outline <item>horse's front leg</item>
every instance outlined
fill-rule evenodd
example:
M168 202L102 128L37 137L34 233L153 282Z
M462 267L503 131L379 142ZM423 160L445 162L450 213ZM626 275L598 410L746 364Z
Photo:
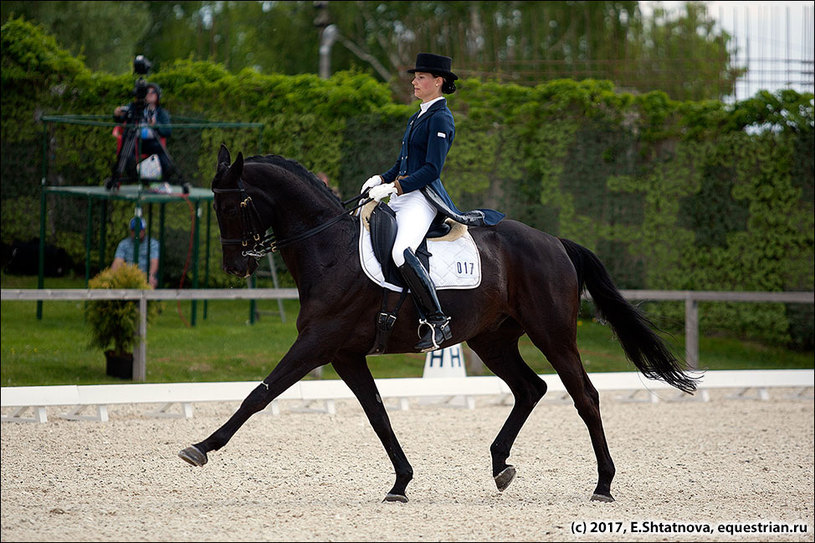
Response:
M413 477L413 471L394 433L374 380L367 365L365 355L349 354L343 354L336 357L332 364L338 374L349 387L358 399L369 421L384 447L394 467L396 478L394 486L386 495L383 501L407 502L406 487Z
M314 369L330 359L330 350L319 341L320 333L301 334L273 371L249 394L229 420L205 440L179 451L179 457L195 466L202 466L207 463L207 453L222 448L252 415L262 410L274 399Z

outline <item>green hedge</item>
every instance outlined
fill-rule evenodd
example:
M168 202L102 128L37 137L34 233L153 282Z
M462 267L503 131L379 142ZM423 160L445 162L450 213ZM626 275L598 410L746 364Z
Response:
M460 208L494 207L530 225L584 244L598 253L622 288L769 291L813 289L813 96L792 91L759 92L754 98L731 105L715 102L675 102L662 92L635 95L618 91L610 82L558 80L529 87L467 79L448 100L457 122L457 136L444 172L444 183ZM217 149L223 140L234 154L276 153L295 159L313 171L324 171L348 199L369 175L388 169L396 157L405 121L416 107L395 103L386 86L361 73L341 72L324 81L313 75L264 75L248 70L233 75L217 64L181 60L148 78L163 88L163 102L173 116L223 121L264 123L259 150L257 131L229 129L175 130L168 148L193 185L207 187L214 172ZM131 74L90 73L80 61L71 57L43 30L18 19L2 26L2 241L6 244L39 236L39 186L42 173L42 114L109 115L115 106L126 101L135 81ZM706 332L736 332L746 337L812 348L812 306L717 303L704 306L701 325ZM99 185L109 173L115 150L109 127L48 126L49 184ZM84 262L84 211L80 203L49 202L48 241L68 249L78 262ZM167 219L180 253L185 253L190 216L182 210ZM668 329L683 321L680 304L649 304L649 310ZM132 210L111 203L111 249L125 233L125 219ZM210 285L237 284L217 271L210 277ZM210 270L220 270L219 249L211 256Z

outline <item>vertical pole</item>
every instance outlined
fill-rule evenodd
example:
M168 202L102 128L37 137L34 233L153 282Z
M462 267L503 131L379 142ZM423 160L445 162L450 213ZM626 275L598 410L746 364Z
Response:
M157 283L157 288L164 288L164 274L165 252L165 237L166 203L161 201L159 211L159 265Z
M197 290L199 285L198 280L199 256L200 230L199 225L201 212L200 207L200 201L196 200L195 204L194 223L193 227L194 229L193 265L193 288ZM196 325L197 304L197 300L193 299L192 301L191 318L190 322L192 327Z
M107 208L108 206L107 201L103 200L100 208L99 253L98 268L101 270L105 268L107 263L106 254L106 238L107 216Z
M139 191L139 195L140 197L143 187L143 180L141 176L140 168L141 154L141 144L140 142L141 138L140 129L138 125L134 127L135 133L135 139L136 151L135 160L136 174L138 183ZM142 120L138 120L139 124ZM138 232L136 232L137 236L138 238Z
M256 310L256 299L250 299L250 308L249 323L250 325L254 324L255 320ZM247 287L251 289L255 287L255 274L253 274L247 279L248 285Z
M335 24L329 24L322 29L320 37L319 54L319 77L322 79L328 79L331 74L330 64L331 62L331 49L338 36L338 30Z
M140 207L140 201L138 201L134 216L138 218L136 222L136 227L134 232L133 251L133 261L138 268L140 261L140 235L142 228L141 224L142 214L141 205ZM147 264L149 269L149 260Z
M698 328L698 302L692 298L692 294L688 294L685 300L685 325L686 329L685 356L689 369L698 369L699 357Z
M205 248L205 265L204 288L208 288L210 251L211 227L211 219L212 205L207 205L207 220L206 225ZM203 317L206 321L208 309L208 300L204 299L204 306Z
M151 251L151 245L150 241L153 233L153 209L151 201L147 206L147 230L145 239L146 243L147 269L146 273L149 283L150 267L150 261L152 256Z
M46 204L46 194L45 194L48 165L47 142L47 129L48 123L45 121L43 131L43 161L41 183L40 222L39 256L38 269L38 289L44 289L44 262L45 250L44 252L45 236ZM43 300L38 300L36 306L36 318L42 321L43 305Z
M140 381L142 382L146 380L146 351L147 309L147 299L145 295L145 291L143 291L139 300L139 324L137 334L137 339L134 351L134 358L133 377L134 381Z
M273 256L273 252L268 252L268 260L273 280L274 288L280 288L276 271L276 267ZM285 323L286 321L284 307L282 298L278 298L278 304L281 322Z
M86 247L85 264L85 287L88 287L90 277L91 255L92 231L93 226L92 211L92 200L90 196L88 196L87 200L86 223L87 221L86 230L85 243Z

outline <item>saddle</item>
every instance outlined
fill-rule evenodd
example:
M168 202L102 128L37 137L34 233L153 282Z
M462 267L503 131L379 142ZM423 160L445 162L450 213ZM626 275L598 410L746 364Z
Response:
M391 207L380 202L371 210L368 221L371 237L371 241L373 252L380 264L384 278L390 283L405 288L401 275L395 268L391 254L397 233L397 223L395 213ZM427 248L427 239L440 238L448 234L452 230L452 225L445 223L443 215L438 215L430 227L424 239L415 252L423 266L428 270L430 254Z

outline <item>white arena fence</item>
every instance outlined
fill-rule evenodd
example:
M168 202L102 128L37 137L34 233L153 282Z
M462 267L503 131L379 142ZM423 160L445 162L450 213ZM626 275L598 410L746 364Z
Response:
M1 406L11 412L2 416L2 422L48 422L47 408L67 407L58 417L70 420L93 420L104 422L109 421L108 406L125 404L156 404L161 406L150 413L154 416L193 418L193 404L207 402L241 402L259 383L246 381L187 383L0 387ZM620 391L619 400L648 402L690 400L709 401L709 389L735 389L727 398L769 400L769 388L796 389L790 397L811 400L815 370L725 370L704 372L696 394L692 396L677 390L662 382L649 380L634 372L590 373L590 380L599 391ZM394 403L394 409L409 410L410 400L429 400L474 409L476 397L491 397L498 403L507 403L513 397L508 386L495 375L439 378L397 378L375 379L382 401ZM285 391L268 405L264 412L279 416L281 400L298 400L296 410L320 410L332 415L336 414L335 401L355 399L354 395L342 380L302 380ZM569 401L565 388L556 374L541 374L548 386L547 400ZM90 407L92 414L82 414Z
M11 413L2 417L3 421L47 421L47 407L65 406L71 409L59 417L75 420L86 419L107 421L109 404L154 403L163 405L154 415L192 417L194 402L242 401L258 382L226 382L221 383L193 383L4 387L0 389L1 407L12 409ZM696 396L684 394L661 382L649 380L635 372L614 372L589 374L598 391L626 391L622 399L633 400L644 393L646 401L696 398L706 402L709 398L707 389L728 387L739 391L731 397L769 399L768 388L797 388L799 398L813 387L813 369L800 370L746 370L705 372ZM134 379L144 381L146 372L146 305L148 300L275 299L297 299L297 289L198 289L174 290L35 289L1 289L1 300L77 300L106 299L139 300L141 313L140 338L134 355ZM493 396L503 402L512 396L505 382L494 376L472 376L437 379L409 378L379 379L377 385L384 400L395 400L399 409L408 409L410 398L463 399L466 407L473 408L477 396ZM668 300L685 302L686 338L686 360L695 368L698 361L698 301L813 303L814 292L739 292L623 290L621 295L630 300ZM335 400L355 398L347 386L340 380L306 380L295 384L270 404L266 411L279 415L279 400L298 400L309 404L320 402L329 414L336 413ZM550 393L547 397L568 398L565 389L556 374L544 374ZM96 411L91 415L81 414L89 407ZM173 407L180 407L180 413L173 412Z

